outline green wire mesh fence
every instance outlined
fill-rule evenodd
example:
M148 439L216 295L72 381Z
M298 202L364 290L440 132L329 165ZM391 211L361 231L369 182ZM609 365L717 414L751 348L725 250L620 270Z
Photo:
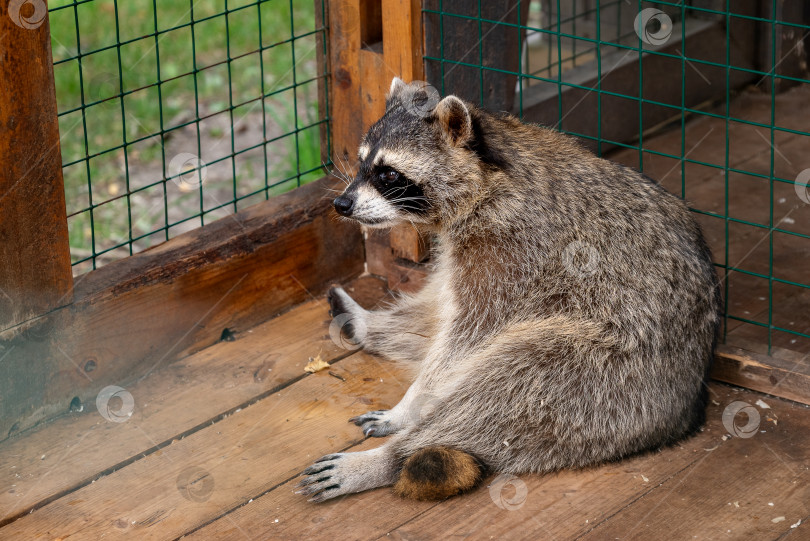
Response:
M48 2L72 259L76 274L142 250L191 229L319 177L328 149L321 149L321 133L327 122L328 106L318 107L318 82L326 77L324 27L325 4L306 0L196 0L168 2L153 0L55 0Z
M510 111L527 121L548 124L577 137L597 153L647 172L672 192L686 198L703 227L715 257L724 292L724 339L771 354L774 347L810 352L810 190L810 90L806 50L810 42L810 7L801 2L697 0L686 2L650 2L610 0L467 2L456 0L427 0L424 5L426 79L443 94L454 93L491 109Z

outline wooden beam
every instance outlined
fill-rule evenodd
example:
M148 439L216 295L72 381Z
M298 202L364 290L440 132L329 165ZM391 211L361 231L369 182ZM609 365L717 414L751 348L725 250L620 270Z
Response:
M394 258L388 268L388 273L387 277L389 289L406 293L416 293L424 286L428 273L426 265L420 265L404 259Z
M361 81L360 76L359 53L361 44L359 0L336 0L329 3L328 18L329 22L328 45L331 71L330 86L330 121L332 132L333 160L338 164L340 159L349 158L353 164L363 128L360 111L363 105L360 98Z
M290 307L323 293L332 282L349 280L363 272L363 244L358 226L334 219L329 191L341 183L328 177L254 206L201 228L179 236L152 249L109 264L77 280L73 304L0 333L0 354L3 358L0 376L0 439L50 417L68 411L70 404L92 403L101 388L142 378L157 368L220 341L224 331L241 332Z
M516 27L519 20L522 25L528 24L529 1L506 0L483 2L470 2L463 0L426 0L425 5L429 10L424 19L424 44L426 56L433 58L441 58L450 62L442 62L431 59L425 60L425 71L427 80L444 95L453 94L493 111L511 111L515 100L516 74L520 69L521 43L525 31ZM505 24L493 24L474 20L479 16L483 19L498 21ZM495 68L503 71L482 70L477 67L479 61L484 68ZM473 63L476 67L459 65L453 62ZM432 13L440 8L443 14Z
M407 81L422 80L424 76L422 53L422 22L421 2L417 0L387 0L382 3L383 43L383 60L391 75L381 73L386 90L392 76L396 75Z
M0 329L4 329L71 302L72 277L56 103L49 26L45 1L7 6L0 11L0 131L0 267Z
M410 224L403 224L391 229L390 236L391 248L394 256L415 263L420 263L426 260L430 256L431 235L418 231L415 227Z
M390 240L390 230L368 229L364 232L365 240L367 271L372 274L382 277L387 278L388 274L388 270L393 260L393 255Z
M736 347L721 345L716 350L715 361L711 374L712 378L717 380L810 405L810 355L786 350L775 351L771 356L759 354Z
M784 76L801 79L806 78L807 68L807 54L804 48L807 33L804 29L771 22L759 22L759 40L760 70L769 74L757 81L766 91L771 92L771 85L775 85L775 92L782 92L801 83L779 77ZM758 16L767 21L774 20L781 22L804 25L810 24L810 6L805 2L782 2L775 0L760 2Z
M523 90L522 115L525 121L552 126L562 131L582 135L581 142L592 150L605 152L615 147L613 142L624 143L639 139L639 105L636 99L639 95L639 67L643 70L643 99L681 106L680 60L649 54L643 55L640 63L637 53L625 50L613 50L601 55L602 74L595 60L565 71L565 82L576 86L558 85L554 83L536 85ZM696 72L685 79L685 106L690 107L706 102L726 98L726 70L709 69L695 63ZM691 44L689 54L694 57L705 57L713 51L725 51L726 33L721 21L690 20L686 30L686 41ZM681 117L681 112L678 108L655 106L646 103L642 108L643 130L651 129L666 121ZM746 42L729 44L734 65L750 69L755 67L753 52ZM677 56L685 49L680 39L682 24L676 23L673 27L672 39L655 50ZM751 73L731 69L729 85L737 89L755 78ZM600 98L597 88L628 97L622 98L606 94L601 95L601 119L596 114ZM517 104L512 111L516 115L522 113Z

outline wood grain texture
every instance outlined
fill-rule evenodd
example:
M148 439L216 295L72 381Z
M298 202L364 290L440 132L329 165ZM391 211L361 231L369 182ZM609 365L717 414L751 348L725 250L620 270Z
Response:
M732 346L720 345L717 349L711 375L714 379L810 405L810 355L784 350L781 356L770 356L756 353Z
M328 305L322 297L303 304L280 316L246 331L235 334L235 341L223 341L170 365L126 388L135 400L135 411L125 424L107 422L97 411L95 403L87 404L85 413L72 413L0 444L0 487L7 487L0 492L0 526L49 502L59 495L71 492L91 482L99 472L118 469L135 459L158 451L179 435L192 432L212 423L224 414L243 407L305 376L303 368L310 358L318 355L329 363L353 353L335 344L330 335ZM386 294L380 280L368 277L346 284L346 288L362 306L373 308Z
M589 469L542 476L525 474L509 481L493 474L474 492L439 503L400 501L388 487L315 505L292 493L297 473L322 454L344 449L361 450L380 445L379 439L362 440L358 428L346 422L348 416L372 409L391 407L409 384L395 365L355 352L328 370L292 381L308 351L324 344L325 356L333 355L325 335L324 301L303 305L228 342L224 342L160 370L129 389L136 398L136 412L125 422L87 426L54 424L24 438L12 449L0 443L0 472L11 470L16 458L22 479L31 471L40 471L40 479L20 480L9 473L5 480L28 492L39 482L58 490L58 478L74 467L94 471L79 488L63 490L43 506L0 528L0 538L119 538L166 539L191 533L190 538L298 539L302 538L431 539L456 537L513 539L650 538L658 531L676 532L671 538L775 539L808 513L807 488L810 410L801 405L720 384L711 384L706 428L678 445ZM346 286L367 309L373 307L385 293L378 280L366 278ZM748 421L744 412L729 420L723 414L736 401L756 409L759 420L750 438L728 436ZM129 455L163 437L161 444L112 467L105 467L105 453ZM255 380L275 360L270 376L293 382L285 387ZM196 409L221 415L195 425ZM198 480L188 490L187 479ZM45 445L44 459L37 453Z
M307 503L300 495L294 494L298 479L293 479L268 492L247 505L239 508L184 538L191 540L224 539L373 539L385 535L402 523L436 506L437 502L423 502L401 499L389 489L380 489L357 494L316 505ZM372 438L352 447L350 451L360 451L379 446L379 441Z
M379 539L447 539L451 538L488 539L577 539L591 532L589 539L659 539L664 531L666 539L691 539L694 533L701 539L726 539L726 519L736 512L738 520L769 522L773 516L760 513L768 510L767 501L777 502L792 517L799 517L802 509L807 510L807 475L805 442L810 411L785 401L766 398L770 411L755 406L762 416L761 429L766 431L748 439L728 438L722 412L732 401L743 401L753 405L762 395L713 383L707 423L703 431L678 445L618 462L580 471L564 471L548 476L521 475L509 484L498 483L491 476L484 486L469 495L443 502ZM775 480L767 490L772 500L759 493L766 485L752 483L749 492L747 482L754 479L766 479L770 474ZM773 539L777 536L746 536L745 529L737 526L731 539ZM653 526L629 536L645 513ZM782 532L789 530L789 523L777 524ZM746 453L756 453L757 460L748 460ZM745 416L741 415L736 424L746 424ZM690 485L688 492L672 488ZM778 427L767 419L778 417ZM742 507L730 509L737 499ZM712 513L718 514L718 521L712 521ZM734 486L733 496L727 488Z
M70 302L73 282L71 267L54 82L49 25L46 13L42 22L34 19L33 4L25 4L16 11L8 14L8 2L0 11L0 134L0 269L0 331Z
M394 291L400 291L406 293L414 293L420 290L424 286L428 273L426 265L421 265L402 259L394 259L389 266L388 271L388 287Z
M637 103L631 99L597 93L598 88L633 98L639 95L639 67L643 72L643 96L664 104L680 104L681 94L680 84L673 84L672 74L677 67L670 59L657 55L644 55L639 63L637 56L609 50L603 53L601 58L603 73L599 74L596 61L588 62L567 71L565 79L578 87L535 85L525 90L522 100L522 118L526 121L552 126L575 135L584 135L578 141L592 150L605 152L616 147L612 142L630 142L638 137L641 117L645 131L678 116L678 112L664 107L647 106L640 111ZM694 107L703 102L722 99L726 96L725 73L721 70L704 70L703 77L688 77L685 81L686 107ZM692 21L687 25L686 38L694 50L690 54L701 58L711 51L725 50L726 31L721 23L709 21ZM734 64L752 69L755 64L751 52L739 42L733 41L731 54ZM685 47L680 40L682 28L680 23L674 23L672 39L659 49L663 53L675 55ZM749 73L732 70L729 83L732 89L739 88L757 78ZM601 102L602 119L593 115ZM516 103L511 110L515 115L520 112ZM746 46L750 39L741 43ZM645 148L650 148L645 139Z
M362 119L362 131L358 138L358 142L367 129L378 120L385 112L385 95L388 90L391 80L396 74L385 62L382 54L374 50L364 49L358 52L361 79Z
M404 392L405 384L398 381L402 374L395 366L359 352L339 362L333 369L343 381L322 370L212 425L193 433L42 508L0 529L0 537L27 539L60 538L115 539L133 535L139 539L159 539L174 538L206 524L295 477L308 462L360 442L363 434L346 418L370 410L391 407ZM217 383L229 375L229 371L210 374L209 385ZM195 471L202 472L198 483L187 488L185 480ZM122 422L107 437L116 438L115 432L129 430ZM241 360L229 357L231 367ZM303 497L298 505L309 505Z
M0 438L29 427L42 420L68 411L70 402L91 404L102 387L112 384L124 386L159 367L217 342L225 328L241 332L276 314L325 291L332 281L347 281L363 271L362 240L358 226L333 219L327 188L337 186L335 179L324 179L257 205L169 241L153 249L102 267L76 282L74 302L69 306L0 334L0 346L6 352L0 386Z
M421 80L424 75L422 55L421 10L421 3L414 0L390 0L382 3L383 37L384 45L383 54L384 62L390 72L407 81ZM390 76L387 82L383 81L387 89L390 82Z
M392 248L390 242L390 230L370 229L365 230L365 244L367 268L368 272L375 275L387 278L389 266L393 260Z
M775 540L791 532L792 526L810 516L810 448L804 438L810 431L810 417L806 408L774 399L764 398L770 409L755 407L751 393L740 393L739 400L748 401L760 416L759 430L751 437L730 439L674 479L656 487L642 499L599 524L583 540L614 539L643 540L657 537L663 531L669 539L704 539ZM745 414L738 424L746 425Z
M493 111L512 111L515 103L515 89L517 76L510 74L519 72L521 42L525 30L517 28L518 19L524 26L528 20L529 3L510 0L495 2L469 2L462 0L425 0L425 7L432 12L426 13L423 23L425 55L432 58L443 58L448 61L444 63L430 59L425 61L426 80L444 95L452 94ZM504 71L481 70L477 67L461 65L457 62L496 68ZM507 24L495 24L475 21L478 16L491 21L499 21ZM442 16L431 11L442 11Z
M410 224L399 224L391 229L390 234L390 239L393 255L398 258L407 260L416 263L420 263L426 260L430 256L431 236L425 233L420 232Z
M359 0L336 0L328 3L328 17L329 23L328 36L330 68L331 72L330 83L330 123L332 131L333 160L338 163L337 157L350 159L350 163L354 162L362 131L362 116L361 85L359 58L361 39Z
M315 52L318 79L317 83L318 93L318 113L321 118L327 118L332 112L329 106L331 84L329 82L329 65L327 55L323 52L328 50L328 32L326 28L328 21L328 8L327 3L320 0L313 0L315 27L318 31L315 36L316 46ZM323 165L331 162L332 141L330 131L332 125L328 122L319 122L320 158Z

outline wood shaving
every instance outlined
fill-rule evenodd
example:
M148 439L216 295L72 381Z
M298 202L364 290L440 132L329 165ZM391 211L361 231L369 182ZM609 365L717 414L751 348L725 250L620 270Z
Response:
M764 409L770 409L770 406L761 399L758 399L755 404L761 408Z
M326 369L330 367L329 363L323 361L320 355L317 355L314 359L310 357L308 362L304 369L305 372L314 373Z

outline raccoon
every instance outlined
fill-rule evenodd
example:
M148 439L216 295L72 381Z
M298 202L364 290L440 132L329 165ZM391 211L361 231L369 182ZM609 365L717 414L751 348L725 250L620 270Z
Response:
M436 236L435 265L423 289L383 310L366 311L338 286L328 293L331 315L350 314L347 329L371 353L412 364L416 377L400 402L390 410L373 411L351 419L368 437L392 436L373 450L326 455L304 471L299 492L318 502L346 494L389 485L401 496L417 499L443 499L472 489L491 471L512 474L541 473L596 464L672 444L697 430L705 420L706 382L719 329L720 291L709 248L684 202L638 171L597 157L569 137L547 128L523 123L509 114L487 112L450 94L422 114L431 97L422 86L393 79L383 117L370 128L359 147L359 173L333 204L338 213L371 228L389 227L404 221Z

